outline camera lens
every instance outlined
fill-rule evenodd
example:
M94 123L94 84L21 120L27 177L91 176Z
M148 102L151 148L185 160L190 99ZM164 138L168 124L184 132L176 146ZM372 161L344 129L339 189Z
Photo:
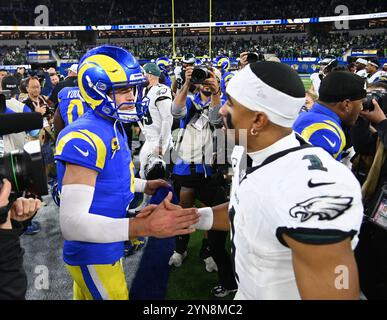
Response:
M202 84L206 79L210 77L210 75L208 71L208 69L200 67L196 68L194 68L191 78L191 82L195 84Z
M26 168L25 163L22 156L23 156L21 152L16 152L14 153L9 153L4 155L4 157L0 157L0 176L5 178L10 181L12 186L12 190L19 192L24 190L26 186L25 183L27 178L26 173Z
M250 65L250 63L254 63L257 62L259 57L257 53L251 52L247 54L247 61Z
M28 143L24 146L24 150L14 151L10 153L6 153L3 157L0 157L0 177L6 178L10 181L14 192L21 192L26 190L36 195L44 195L48 194L47 183L47 179L45 173L42 156L40 150L40 146L38 141L33 141Z

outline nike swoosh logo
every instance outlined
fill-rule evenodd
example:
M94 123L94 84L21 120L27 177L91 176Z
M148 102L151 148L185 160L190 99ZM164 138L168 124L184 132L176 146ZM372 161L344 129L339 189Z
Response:
M74 148L81 153L84 157L88 157L89 153L89 150L85 151L81 150L81 149L74 145Z
M308 182L308 186L309 188L313 188L321 186L330 185L335 184L335 182L329 182L313 183L311 178Z
M336 145L336 141L333 142L325 136L323 134L323 137L329 144L333 149Z

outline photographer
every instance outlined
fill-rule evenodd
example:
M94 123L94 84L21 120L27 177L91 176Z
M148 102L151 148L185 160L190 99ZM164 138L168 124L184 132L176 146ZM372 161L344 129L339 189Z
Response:
M47 110L47 102L43 96L41 94L41 85L38 77L34 76L27 78L25 83L27 92L28 94L28 98L23 101L33 112L38 112L42 114L43 115L45 115Z
M9 75L9 76L4 77L1 83L3 90L8 90L10 94L10 98L5 101L5 105L0 106L0 110L4 110L4 113L18 113L31 112L28 106L17 100L16 97L19 92L17 84L17 79L13 76ZM5 152L10 152L16 149L22 149L27 140L27 133L31 136L36 136L39 134L39 130L34 130L27 132L21 132L5 135L3 137L4 144L4 148Z
M0 223L0 300L4 300L25 299L25 295L27 288L27 281L25 272L23 266L23 250L20 246L20 242L19 237L22 233L24 228L22 223L32 218L41 206L40 200L32 199L18 198L11 206L9 203L9 198L11 190L11 185L9 181L5 179L2 181L3 185L0 191L0 210L8 212L5 222Z
M43 128L40 132L39 137L40 143L41 141L43 160L46 168L46 172L47 178L53 167L54 161L54 156L53 147L55 140L54 134L51 129L51 126L53 122L53 118L52 109L48 105L47 100L41 94L41 86L38 77L29 77L26 81L26 89L28 93L28 98L23 101L33 111L41 113L44 117Z
M176 66L174 70L174 74L175 76L172 85L172 90L175 94L179 94L180 91L185 83L185 79L186 79L185 73L188 67L192 67L191 68L195 65L196 61L195 56L192 54L185 54L182 59L182 63L181 66ZM195 88L196 87L192 86L190 87L189 88L189 92L192 93L194 92Z
M175 148L178 156L173 169L173 180L176 193L180 199L180 205L185 208L192 207L196 198L204 205L219 204L225 201L226 192L224 186L223 175L219 173L210 165L209 157L212 157L213 147L213 129L223 125L222 118L219 113L220 108L222 104L220 82L221 78L220 71L213 69L187 67L185 73L185 82L180 92L176 97L172 105L172 114L175 118L180 119L180 126L181 130ZM232 271L231 260L225 249L225 241L227 237L227 232L217 231L210 231L208 235L208 241L204 238L200 252L200 257L204 260L207 272L218 271L220 285L213 288L212 292L215 296L223 297L235 291L236 284ZM177 236L176 241L176 249L170 259L169 264L179 268L187 255L189 236ZM199 91L193 96L188 96L189 88L193 85L198 85ZM199 79L199 74L207 74L207 79Z
M364 109L355 125L351 129L351 138L356 154L353 160L353 171L362 185L363 198L366 215L361 228L359 245L356 249L356 257L359 268L360 282L361 289L368 299L387 299L387 215L383 215L386 205L387 163L386 159L387 137L387 84L376 82L367 88L367 97Z

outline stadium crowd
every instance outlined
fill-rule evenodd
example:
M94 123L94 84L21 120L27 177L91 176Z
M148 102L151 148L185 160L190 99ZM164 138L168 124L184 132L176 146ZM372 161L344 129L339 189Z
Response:
M92 48L81 58L79 64L69 67L67 79L60 81L54 68L41 70L36 76L27 76L21 69L14 76L1 71L2 90L10 89L12 97L6 103L6 112L39 112L46 118L44 128L34 133L23 134L25 139L40 140L47 179L59 179L55 198L60 207L61 229L65 239L64 260L74 282L74 299L128 299L128 291L118 259L125 253L142 248L148 236L162 238L176 235L175 248L169 259L169 266L181 267L188 254L189 234L196 229L208 231L204 236L200 255L208 272L218 271L219 284L210 291L216 297L224 297L236 293L238 299L360 298L360 288L366 298L375 299L386 297L387 280L383 275L384 265L377 258L386 246L378 246L372 238L385 239L383 214L378 211L385 172L383 160L379 163L377 177L367 175L374 169L372 164L366 171L359 163L364 155L375 155L375 149L364 150L362 136L367 134L371 123L382 139L385 132L386 117L383 112L387 95L387 65L380 66L377 60L360 59L347 68L338 68L334 58L321 59L319 71L311 77L313 84L305 99L305 89L297 73L276 58L263 62L253 62L246 51L240 54L239 72L230 72L230 61L225 55L218 56L203 76L195 67L195 55L186 53L173 71L171 62L166 56L144 65L143 72L134 57L124 49L112 46ZM267 198L262 192L269 186L254 185L255 172L271 175L262 161L277 152L279 160L269 157L279 170L287 170L287 161L295 161L297 174L306 182L294 188L286 211L276 210L273 219L249 223L234 219L233 210L246 213L245 219L257 219L254 205L276 208L276 197ZM239 198L231 197L231 206L225 205L230 186L227 166L217 164L222 152L213 162L213 150L221 145L218 135L214 141L212 135L232 129L240 130L249 129L246 145L251 165L256 168L247 175L248 184L239 182L239 172L235 170L232 185ZM121 121L139 125L145 140L139 153L140 166L135 180L131 155L114 157L122 144L131 143L132 128L115 127ZM101 71L110 73L111 64L99 59L102 54L114 60L117 68L131 66L130 72L138 72L144 79L123 88L118 78L111 84ZM335 274L324 272L336 264L347 264L353 286L344 293L333 286ZM111 274L98 280L105 289L101 291L82 279L84 272L79 270L84 265L102 265L99 274ZM357 243L363 217L360 184L340 162L351 168L366 189L364 204L368 217L364 221L355 260L353 250ZM106 190L117 190L117 186L105 188L113 179L128 200L118 208L116 193L106 194ZM144 193L143 202L130 207L130 237L128 231L127 208L135 193ZM37 234L40 228L29 211L27 234ZM16 283L12 298L24 298L26 283ZM233 234L232 257L225 247L230 221ZM106 201L111 201L110 206L117 206L117 216L106 216ZM256 289L254 283L256 279L246 265L263 274ZM97 93L110 103L92 107ZM312 287L305 276L309 271L318 274ZM279 261L289 263L284 274L277 270ZM287 252L277 261L273 254L286 247ZM293 269L291 254L302 255L303 259L293 261L298 267ZM260 262L260 254L267 255L270 268ZM283 105L294 106L282 115L277 109ZM265 94L259 94L260 103L256 104L255 90L265 90ZM142 90L146 87L144 99L138 91L136 101L132 90ZM286 277L288 284L277 288L278 280ZM100 219L94 219L87 213L89 209L99 214ZM183 130L172 139L172 129L178 127ZM261 202L250 204L251 199L262 194ZM205 207L193 210L196 198ZM370 270L379 270L378 276L369 278ZM177 156L169 166L170 152ZM95 88L89 81L106 84ZM317 200L320 211L311 211ZM122 170L121 178L114 174L115 170ZM263 238L249 244L254 236ZM314 149L304 141L322 148ZM172 187L163 180L171 178ZM57 169L53 170L55 152ZM310 167L302 165L309 158ZM16 101L22 109L15 111ZM19 273L12 276L24 276L21 268ZM273 181L272 193L278 187ZM364 89L366 82L371 96ZM0 297L9 297L0 290ZM132 168L124 174L123 167ZM114 95L108 91L112 84ZM147 202L159 204L148 207ZM256 252L252 257L246 250ZM237 267L233 272L232 259ZM278 228L276 237L272 227ZM101 90L111 95L110 100ZM98 243L97 248L87 243ZM261 247L261 241L270 241ZM123 186L131 183L130 190ZM81 249L82 255L73 254ZM257 233L259 225L264 229ZM319 257L316 265L316 249ZM170 221L163 219L168 214Z
M291 37L276 35L266 38L259 37L256 41L250 37L238 38L229 37L228 39L213 37L212 56L223 55L230 57L237 57L239 52L250 51L265 54L274 54L280 58L324 57L328 55L336 57L340 57L347 53L348 50L354 50L377 49L377 57L387 57L386 42L387 33L363 35L350 35L347 33L333 33L323 36L308 36ZM172 58L172 41L160 41L145 39L141 41L129 40L117 44L123 47L130 49L139 59L155 59L160 56L167 56ZM178 39L176 43L176 56L179 57L183 56L184 52L191 52L197 56L203 56L208 55L208 38L202 37L193 37L189 38ZM71 44L60 43L52 48L58 54L61 59L79 59L91 46L83 45L78 41ZM26 49L18 47L0 47L0 59L3 65L14 65L26 63ZM34 47L28 46L28 50L35 49Z
M71 2L65 1L41 0L27 1L23 0L0 6L0 23L4 25L33 25L33 13L36 6L45 4L49 10L50 25L91 25L139 23L143 24L171 22L171 1L144 2L108 0ZM212 5L213 9L213 21L227 21L265 19L317 17L335 15L334 9L338 5L347 5L350 14L381 12L387 11L385 2L376 3L368 0L348 0L342 1L332 0L327 3L316 0L309 1L307 7L304 0L298 0L290 2L285 0L276 0L269 6L262 0L244 0L236 2L231 0L214 0ZM187 2L175 1L175 21L179 23L184 22L202 22L203 18L195 12L209 12L209 1ZM79 11L85 14L78 15Z

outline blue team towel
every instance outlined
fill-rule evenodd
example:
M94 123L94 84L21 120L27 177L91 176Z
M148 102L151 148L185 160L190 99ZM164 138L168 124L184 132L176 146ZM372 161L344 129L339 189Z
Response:
M169 276L170 267L168 264L170 258L175 248L175 237L170 238L160 239L149 237L137 272L132 284L130 292L130 300L161 300L165 299ZM155 193L150 200L149 204L158 204L165 199L169 192L173 193L172 203L177 204L179 200L175 193L173 192L173 188L170 186L166 188L159 188Z

